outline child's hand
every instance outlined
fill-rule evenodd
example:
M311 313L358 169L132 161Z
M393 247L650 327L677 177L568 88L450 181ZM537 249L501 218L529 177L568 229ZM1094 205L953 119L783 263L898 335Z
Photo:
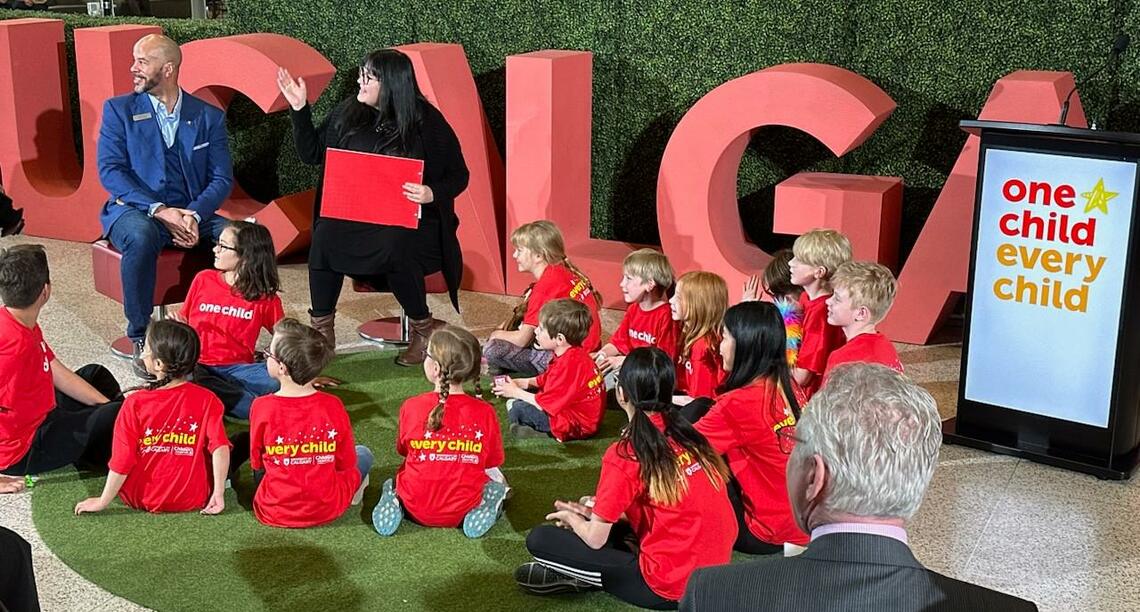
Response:
M80 502L76 505L74 511L76 516L86 512L87 513L96 513L106 509L108 503L103 502L101 497L91 497Z
M621 365L624 361L625 357L624 355L616 355L618 356L606 357L599 362L598 366L602 373L605 374L620 369Z
M210 499L206 506L201 511L201 515L216 515L221 513L224 509L224 492L211 495Z
M315 388L337 387L344 381L328 376L317 376L312 382Z
M521 389L515 380L505 376L501 377L496 377L492 391L497 397L517 398L518 393Z
M759 276L753 275L745 283L741 300L742 302L753 301L758 301L761 289Z
M581 497L578 503L588 508L592 509L595 503L596 498L592 495L588 495Z
M592 508L582 503L571 501L567 501L555 500L554 505L556 512L547 516L547 520L556 520L550 517L556 515L566 512L575 514L588 521L592 515Z

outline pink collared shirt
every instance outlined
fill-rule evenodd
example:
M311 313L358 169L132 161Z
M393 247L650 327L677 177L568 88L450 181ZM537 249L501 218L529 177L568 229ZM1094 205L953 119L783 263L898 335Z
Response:
M841 522L823 525L811 530L811 541L828 534L839 533L859 533L876 535L893 538L903 543L908 544L906 529L891 525L871 523L845 523Z

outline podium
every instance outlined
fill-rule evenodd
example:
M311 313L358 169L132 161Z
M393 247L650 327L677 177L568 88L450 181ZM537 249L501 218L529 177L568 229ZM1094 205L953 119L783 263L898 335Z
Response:
M960 127L981 137L957 417L944 422L944 441L1016 456L1109 479L1129 479L1136 464L1140 435L1140 265L1140 237L1136 219L1140 134L1117 133L1061 126L967 120Z

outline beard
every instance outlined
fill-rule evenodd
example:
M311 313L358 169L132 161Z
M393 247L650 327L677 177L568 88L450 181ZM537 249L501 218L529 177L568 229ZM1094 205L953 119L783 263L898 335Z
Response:
M134 89L135 93L144 93L152 90L159 85L159 80L155 77L148 77L144 75L136 75ZM141 77L144 79L142 83L138 83L137 79Z

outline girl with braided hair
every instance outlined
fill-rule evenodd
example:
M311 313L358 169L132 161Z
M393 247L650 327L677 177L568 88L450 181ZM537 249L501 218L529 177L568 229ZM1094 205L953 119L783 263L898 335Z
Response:
M117 495L128 506L150 512L180 512L200 510L202 514L219 514L224 508L223 496L230 460L230 445L222 421L223 405L213 393L187 380L198 360L200 345L196 332L188 325L170 320L154 322L148 329L141 357L147 371L154 377L153 381L128 393L116 420L108 476L101 496L86 499L76 505L75 514L103 511Z
M400 410L396 449L405 459L396 476L383 484L381 499L373 512L373 525L382 537L394 534L405 514L416 523L431 527L461 527L468 538L481 537L494 525L499 515L508 490L499 467L503 463L504 454L498 420L494 407L482 400L479 382L481 363L479 342L468 330L447 324L430 335L424 367L424 374L435 390L407 399ZM476 397L468 396L464 384L473 381Z
M556 524L534 527L525 544L535 560L518 567L514 578L523 589L539 595L601 589L633 605L654 609L675 609L695 568L729 563L737 529L727 490L728 468L710 444L682 417L672 401L675 374L672 358L658 347L640 347L629 352L618 375L617 400L631 421L618 440L605 451L595 496L582 498L579 502L555 501L555 511L545 517Z

